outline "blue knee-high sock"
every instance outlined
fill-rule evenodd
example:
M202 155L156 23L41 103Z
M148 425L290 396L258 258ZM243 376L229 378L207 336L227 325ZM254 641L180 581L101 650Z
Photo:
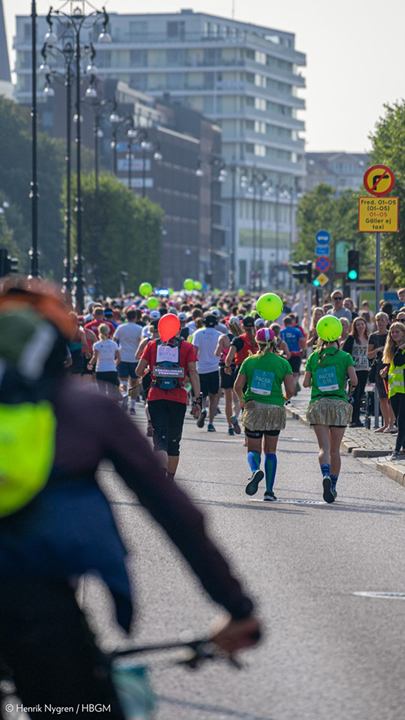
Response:
M273 489L274 483L277 467L277 456L274 454L265 454L265 464L264 462L266 481L266 490L270 493Z
M250 468L252 472L253 473L259 469L260 468L261 458L261 454L256 451L250 451L247 455L247 460Z
M323 477L328 476L330 476L330 464L326 463L320 465Z
M330 475L332 484L333 489L334 488L336 488L336 485L338 480L338 476L332 475Z

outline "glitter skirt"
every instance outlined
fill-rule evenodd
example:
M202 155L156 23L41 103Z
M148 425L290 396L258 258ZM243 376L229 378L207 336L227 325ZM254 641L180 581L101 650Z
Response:
M312 425L341 426L345 426L351 421L352 415L352 405L344 400L325 397L315 401L309 405L306 416L308 423Z
M283 406L272 405L253 401L249 401L245 407L242 414L242 424L245 430L256 431L263 431L281 430L285 428L286 422L286 412Z

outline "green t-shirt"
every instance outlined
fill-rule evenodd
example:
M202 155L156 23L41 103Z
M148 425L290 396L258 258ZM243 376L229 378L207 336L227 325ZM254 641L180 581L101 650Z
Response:
M270 352L259 358L255 356L251 356L244 360L240 369L240 373L246 375L247 379L247 389L244 395L244 400L254 400L260 403L283 406L285 402L282 390L282 385L285 375L293 373L291 367L288 361L276 354Z
M310 371L312 376L312 387L311 402L326 397L347 400L345 392L345 385L347 372L347 368L354 365L354 361L351 355L341 350L336 351L335 347L327 347L322 352L322 360L319 364L319 351L313 352L309 357L306 364L306 371Z

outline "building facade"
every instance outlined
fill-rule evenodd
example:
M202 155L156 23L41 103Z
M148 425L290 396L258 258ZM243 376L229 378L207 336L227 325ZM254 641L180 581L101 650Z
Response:
M362 153L328 152L314 152L312 153L306 153L306 167L305 190L307 192L311 191L320 183L326 184L334 188L339 195L347 189L358 190L363 186L363 177L370 163L370 159L369 155Z
M213 153L206 165L217 170L226 163L227 168L221 173L222 207L214 207L220 216L213 222L218 228L227 227L226 268L219 284L224 288L230 279L237 285L247 286L256 280L256 285L279 287L288 285L287 261L295 233L295 208L305 174L304 141L300 135L305 126L299 115L306 105L298 93L306 84L298 69L305 64L305 56L296 50L294 35L269 28L182 9L181 13L121 15L111 13L109 27L112 43L97 44L99 28L89 31L88 40L93 42L97 53L96 62L101 77L121 80L133 88L157 97L170 92L170 98L201 112L222 128L222 149L220 157ZM29 71L27 67L29 51L29 17L18 17L15 44L17 55L17 100L25 101L29 92ZM38 18L38 37L47 30L44 18Z

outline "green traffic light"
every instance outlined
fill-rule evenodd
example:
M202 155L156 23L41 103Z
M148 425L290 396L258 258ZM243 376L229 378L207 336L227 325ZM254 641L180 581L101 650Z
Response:
M319 280L315 279L314 278L313 285L316 287L320 286L320 284Z
M358 276L358 274L356 270L350 270L348 273L348 278L351 280L356 280Z

